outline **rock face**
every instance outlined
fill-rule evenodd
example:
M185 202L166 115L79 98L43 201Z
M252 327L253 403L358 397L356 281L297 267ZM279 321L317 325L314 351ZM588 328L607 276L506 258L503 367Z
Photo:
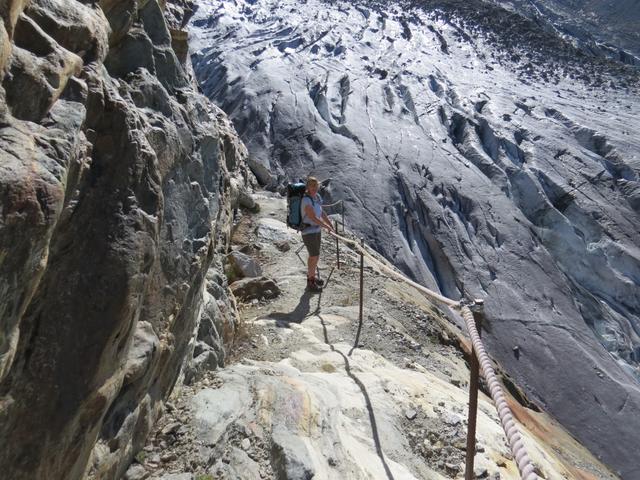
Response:
M183 360L192 353L202 308L206 274L211 264L221 270L220 252L226 253L232 213L247 183L246 150L223 113L195 91L187 63L181 63L171 45L191 11L187 2L170 6L170 30L163 15L164 2L105 1L97 3L62 0L9 0L0 6L0 66L3 72L0 93L0 433L0 470L6 479L37 479L119 478L162 410L162 404L177 380ZM208 309L209 320L219 322L234 315ZM220 306L229 305L224 281L219 288Z
M385 2L304 2L261 0L203 4L191 22L195 46L194 65L205 93L229 114L251 153L251 168L262 183L273 188L311 172L326 181L325 201L345 200L345 221L374 247L421 282L455 299L466 295L485 298L490 331L485 334L490 351L537 404L551 412L585 444L628 479L639 478L638 462L628 454L628 445L640 445L640 230L640 144L636 136L639 75L632 67L591 58L525 18L480 1L425 2L438 10L401 9Z

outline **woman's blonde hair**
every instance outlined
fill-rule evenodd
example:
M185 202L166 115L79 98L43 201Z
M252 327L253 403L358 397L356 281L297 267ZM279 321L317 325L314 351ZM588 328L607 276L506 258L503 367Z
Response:
M307 177L306 186L308 187L319 184L319 182L317 178L312 176L308 176L310 177Z

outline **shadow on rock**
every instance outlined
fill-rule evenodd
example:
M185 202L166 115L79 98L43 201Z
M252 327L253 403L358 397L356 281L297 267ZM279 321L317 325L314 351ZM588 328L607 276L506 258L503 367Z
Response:
M259 319L270 319L276 321L276 326L282 328L288 328L290 323L300 323L307 317L318 313L320 304L320 295L318 295L318 305L314 312L310 312L310 301L313 293L307 290L305 290L300 298L298 304L292 312L273 312L262 317Z
M394 480L393 475L385 459L381 444L376 420L372 404L368 393L364 384L351 370L348 356L335 348L333 344L329 341L326 323L322 316L318 315L322 324L325 343L330 347L332 351L342 356L345 364L345 370L348 376L354 381L361 391L365 401L371 426L373 439L378 457L379 457L382 463L388 480Z

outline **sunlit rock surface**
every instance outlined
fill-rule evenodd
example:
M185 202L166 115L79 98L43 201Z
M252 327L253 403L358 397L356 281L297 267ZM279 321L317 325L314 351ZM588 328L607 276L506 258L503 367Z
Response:
M42 0L7 0L0 5L0 302L0 477L13 480L40 479L119 478L143 444L181 372L184 361L191 357L201 315L219 327L208 336L218 364L224 359L223 342L233 335L233 319L225 277L208 271L212 264L221 271L220 253L226 253L233 215L250 177L245 167L246 151L225 115L195 89L186 54L180 59L172 47L172 35L179 39L191 10L187 1L169 7L170 31L163 13L165 2ZM216 309L203 301L206 291L218 292Z
M483 2L434 2L435 11L344 2L256 0L203 3L191 22L194 67L205 93L228 113L249 149L251 168L262 183L273 188L311 172L326 181L325 201L346 200L346 221L379 251L423 283L454 299L466 295L486 298L488 349L535 402L555 416L584 444L627 479L639 477L639 466L628 447L640 444L640 247L640 141L638 137L638 75L633 68L590 57L524 18Z

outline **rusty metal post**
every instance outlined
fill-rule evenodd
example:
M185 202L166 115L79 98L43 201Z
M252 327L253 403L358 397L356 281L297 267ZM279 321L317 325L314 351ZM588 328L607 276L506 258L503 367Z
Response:
M476 427L479 385L479 362L475 350L472 344L470 366L469 401L468 426L466 452L466 461L465 480L473 480L474 476L474 460L476 448ZM484 314L483 309L483 300L476 299L471 309L473 313L476 326L479 335L481 335L481 328Z
M338 271L340 268L340 263L339 244L339 240L336 236L336 251L337 267ZM338 221L334 219L334 229L337 235L338 231Z
M360 293L359 316L359 320L361 324L363 317L364 285L363 271L364 269L364 256L362 250L360 253ZM361 239L361 246L364 250L364 239Z
M360 288L359 311L359 323L357 332L355 342L353 347L349 353L349 357L353 351L358 345L363 322L363 307L364 285L364 279L363 275L364 265L364 256L361 250L360 255ZM364 250L364 239L361 239L361 246Z
M343 235L345 231L344 214L344 200L341 200L341 214L342 230Z

